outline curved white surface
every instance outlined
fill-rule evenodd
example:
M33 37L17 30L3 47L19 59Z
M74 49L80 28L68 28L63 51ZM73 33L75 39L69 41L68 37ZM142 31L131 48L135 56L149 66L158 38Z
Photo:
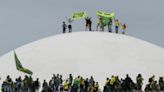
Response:
M33 78L39 77L41 81L45 79L49 80L53 74L57 74L58 73L63 74L64 78L68 77L68 74L71 73L75 76L80 75L87 77L94 76L95 80L99 82L102 87L105 82L106 77L111 77L111 75L118 75L124 78L128 73L134 81L138 73L141 73L145 79L144 82L147 82L148 77L152 76L154 74L158 76L164 76L164 49L144 41L131 37L124 35L111 33L101 32L77 32L73 33L61 34L36 41L21 47L15 50L23 66L33 71ZM2 80L4 80L8 74L13 78L17 77L20 75L24 76L24 74L16 70L13 51L5 55L0 58L0 75Z

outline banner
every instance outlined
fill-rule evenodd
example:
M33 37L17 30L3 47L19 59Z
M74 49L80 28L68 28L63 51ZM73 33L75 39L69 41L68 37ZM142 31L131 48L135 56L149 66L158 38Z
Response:
M25 73L32 75L34 73L28 69L24 68L21 63L16 54L14 50L14 54L16 66L17 70L18 70Z
M97 11L96 14L101 17L112 18L116 15L115 14L114 12L110 13L103 12L101 11Z
M99 11L98 11L95 13L99 16L103 16L103 12Z
M85 12L76 12L78 13L73 13L72 18L76 20L85 18L87 15Z
M97 16L98 16L102 18L103 24L104 26L108 25L109 21L110 18L114 18L115 14L116 13L108 13L100 11L98 11L96 12Z

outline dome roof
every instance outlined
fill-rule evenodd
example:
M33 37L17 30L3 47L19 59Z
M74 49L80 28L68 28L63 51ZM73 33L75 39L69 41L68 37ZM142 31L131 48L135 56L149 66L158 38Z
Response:
M164 76L164 49L142 40L131 37L124 35L112 33L100 32L75 32L73 33L61 34L42 39L31 43L16 49L15 51L23 66L33 71L33 78L39 77L41 81L45 79L49 80L52 76L52 74L63 74L63 77L68 77L68 74L72 73L74 76L81 75L85 77L89 77L92 75L96 81L99 81L101 85L104 85L106 77L110 77L113 75L117 75L124 78L128 73L133 80L140 72L145 79L145 81L154 74L158 76ZM9 74L13 78L17 77L24 74L16 70L13 50L0 58L0 75L3 80Z

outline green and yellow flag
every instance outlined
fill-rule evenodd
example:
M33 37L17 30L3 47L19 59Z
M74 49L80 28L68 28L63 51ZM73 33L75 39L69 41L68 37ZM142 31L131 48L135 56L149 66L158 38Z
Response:
M100 11L98 11L96 12L97 16L98 16L102 18L104 26L106 26L108 23L110 18L114 18L115 14L116 13L111 12L113 13L108 13Z
M32 75L34 73L28 69L23 67L15 52L14 50L14 56L17 70L18 70L25 73Z
M97 16L109 18L111 18L115 17L115 13L114 12L110 13L99 11L96 12Z
M73 13L72 16L73 19L76 20L85 18L87 16L86 12L75 12L77 13Z

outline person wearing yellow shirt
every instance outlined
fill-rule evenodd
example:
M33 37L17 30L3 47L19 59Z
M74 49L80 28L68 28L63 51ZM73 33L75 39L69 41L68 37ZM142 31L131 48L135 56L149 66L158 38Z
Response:
M108 79L107 77L105 84L105 85L109 85L108 84L110 81L109 77Z
M116 79L113 75L110 81L110 85L113 85L116 80Z
M115 84L116 78L117 77L113 76L112 77L110 81L111 90L113 91L115 87L114 82Z
M126 26L126 24L122 24L121 26L122 32L122 34L125 34Z
M120 24L118 20L119 19L115 19L115 32L118 33L119 28Z
M63 85L64 89L64 91L68 91L69 89L69 85L68 80L66 80Z

